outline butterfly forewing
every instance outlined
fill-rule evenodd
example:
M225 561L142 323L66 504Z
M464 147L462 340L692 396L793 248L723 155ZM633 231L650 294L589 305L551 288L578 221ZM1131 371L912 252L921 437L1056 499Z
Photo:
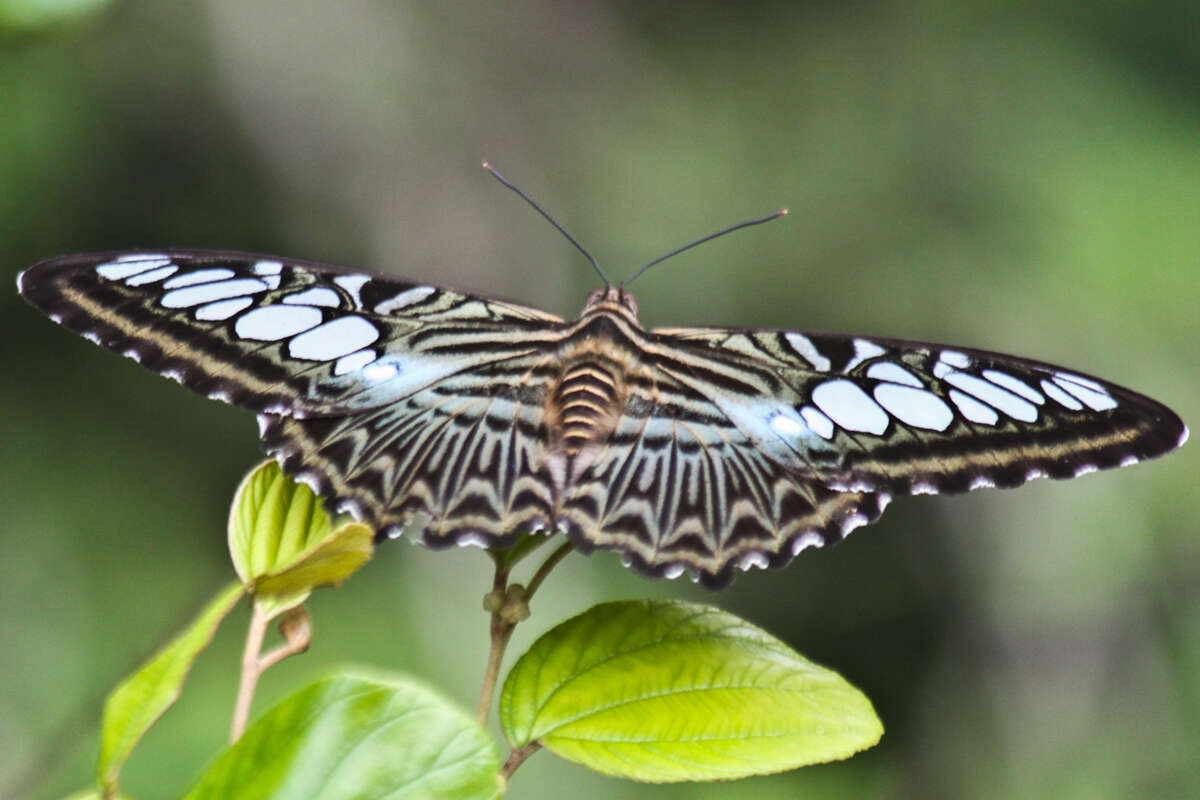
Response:
M1013 487L1036 477L1070 478L1090 471L1126 465L1173 450L1186 438L1186 428L1173 412L1150 398L1100 379L1039 362L985 351L901 340L797 332L709 329L662 329L654 331L669 358L663 367L677 372L742 426L761 448L800 472L817 475L826 486L840 490L903 493L957 492L985 486ZM709 375L739 373L747 389L697 373L691 363L706 363Z
M1187 429L1167 407L1136 393L1075 371L982 351L897 340L769 330L641 329L626 293L614 287L594 293L579 320L571 323L541 311L460 292L315 263L236 253L168 250L64 257L41 263L21 275L20 292L56 321L205 395L257 411L265 447L331 502L391 534L415 522L425 544L505 546L523 531L566 531L582 550L615 549L640 571L661 576L689 570L711 586L724 585L737 567L783 565L803 548L834 543L855 527L876 520L893 495L1016 485L1035 477L1069 477L1157 456L1183 443Z
M56 321L201 393L257 411L305 416L346 414L389 403L429 383L481 363L507 358L535 347L540 332L551 338L561 319L536 310L420 284L313 263L237 253L171 250L70 256L41 263L21 275L20 292Z

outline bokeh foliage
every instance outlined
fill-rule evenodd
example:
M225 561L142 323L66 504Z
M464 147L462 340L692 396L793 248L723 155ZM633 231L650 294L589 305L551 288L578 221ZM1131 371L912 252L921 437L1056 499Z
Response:
M742 324L833 329L956 342L1062 362L1145 390L1200 425L1200 239L1200 21L1194 2L1023 3L959 2L663 4L609 3L440 4L127 0L39 26L11 26L0 39L0 250L9 277L38 258L77 250L166 245L226 247L329 260L507 296L569 315L595 279L566 243L477 168L486 157L538 197L618 276L689 238L786 204L788 219L731 237L654 269L636 285L646 324ZM685 583L650 583L626 572L611 555L569 559L550 580L511 650L519 654L538 631L601 600L652 595L716 601L844 675L872 699L888 731L880 745L851 761L735 784L649 788L610 780L538 755L513 778L513 796L538 797L541 782L569 781L580 797L1072 797L1187 796L1200 792L1200 542L1196 444L1160 462L1064 484L895 503L882 523L776 573L749 573L715 599ZM197 397L50 325L9 291L0 295L1 384L0 715L0 796L57 797L88 779L102 695L231 577L224 553L225 510L239 478L258 458L250 415ZM487 560L475 551L429 553L400 543L387 546L344 588L313 598L314 649L273 669L258 694L260 712L331 664L355 660L428 676L460 703L473 699L484 661ZM176 797L223 739L236 682L240 620L233 618L200 661L187 693L124 770L125 789L136 798Z

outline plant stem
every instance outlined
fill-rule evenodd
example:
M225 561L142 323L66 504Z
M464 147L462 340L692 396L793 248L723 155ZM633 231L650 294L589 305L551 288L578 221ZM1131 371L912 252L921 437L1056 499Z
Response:
M477 720L481 726L486 725L492 698L494 694L504 653L516 624L504 622L498 611L491 615L490 633L491 643L488 660L480 695L477 711Z
M511 777L512 773L530 756L541 748L541 744L537 741L533 741L518 749L511 752L501 770L501 776L506 780Z
M531 534L522 538L511 548L505 551L497 551L492 554L494 558L503 558L509 570L518 562L526 557L534 551L550 541L551 536L546 534Z
M310 645L310 639L305 638L292 641L288 641L267 653L258 660L258 671L260 675L273 665L291 656L306 651Z
M264 640L269 620L258 604L252 602L252 614L249 626L242 660L241 675L238 693L230 731L230 744L236 743L243 733L248 721L255 688L261 673L259 657Z
M491 612L490 627L490 648L477 709L477 719L480 725L486 724L505 651L517 623L505 620L503 607ZM567 542L554 551L538 568L524 592L522 600L526 604L556 565L574 549L573 543ZM504 597L508 589L508 580L511 567L517 560L500 553L492 553L495 569L491 596ZM540 542L521 553L519 557L524 557L541 544Z
M525 595L526 602L529 602L536 591L555 566L574 549L573 543L567 541L552 553L540 566L528 584Z

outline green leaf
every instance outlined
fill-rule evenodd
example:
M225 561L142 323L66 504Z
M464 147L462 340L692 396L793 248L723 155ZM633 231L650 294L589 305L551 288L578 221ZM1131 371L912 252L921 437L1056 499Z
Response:
M883 728L866 697L834 672L810 663L777 639L731 614L706 606L678 602L642 601L601 604L563 623L540 638L512 669L501 693L500 718L506 736L515 748L536 741L563 757L606 774L649 782L716 780L770 773L842 758L876 744Z
M21 32L34 32L73 22L93 15L105 6L110 4L111 0L0 0L0 31L9 30Z
M275 462L267 461L251 472L238 488L231 510L228 528L229 549L237 574L251 587L258 605L270 619L304 602L314 588L326 585L338 585L370 559L373 552L373 534L369 526L350 522L332 531L330 518L312 491L283 473Z
M324 539L331 529L330 519L311 489L287 477L274 461L267 461L248 474L237 489L231 509L228 527L228 544L235 569L244 582L250 583L265 575L283 570L311 545Z
M186 800L237 798L241 800L336 800L369 797L393 800L444 798L464 800L497 798L504 788L496 744L470 716L431 690L402 679L342 674L311 684L270 710L208 769Z
M306 595L311 589L328 585L337 586L370 559L373 552L374 534L370 527L359 523L349 523L332 532L323 540L317 542L307 550L299 553L294 561L278 572L262 576L254 586L256 596L273 595L284 597L302 593Z
M220 621L227 615L246 590L240 583L235 582L222 591L198 616L187 629L162 649L136 672L127 678L110 693L105 703L102 716L99 754L96 770L97 779L102 787L115 788L121 768L134 748L148 730L178 699L182 684L197 656L210 642Z

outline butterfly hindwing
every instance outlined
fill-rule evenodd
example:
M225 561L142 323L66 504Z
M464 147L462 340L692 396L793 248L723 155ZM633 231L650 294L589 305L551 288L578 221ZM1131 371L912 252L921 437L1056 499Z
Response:
M672 576L689 570L711 589L728 584L735 568L781 566L805 548L836 543L854 528L877 520L890 498L886 493L838 492L768 456L714 405L659 369L647 369L650 379L637 384L619 423L568 491L563 507L570 535L585 552L595 547L619 550L629 564L645 574Z
M382 533L397 535L411 522L419 522L422 543L438 548L461 543L504 547L520 532L548 528L554 515L551 488L542 471L546 436L542 410L557 369L543 355L531 355L477 366L385 406L342 417L296 418L272 415L260 415L265 448L281 456L285 469L313 483L319 494L335 498L358 517L372 520Z

